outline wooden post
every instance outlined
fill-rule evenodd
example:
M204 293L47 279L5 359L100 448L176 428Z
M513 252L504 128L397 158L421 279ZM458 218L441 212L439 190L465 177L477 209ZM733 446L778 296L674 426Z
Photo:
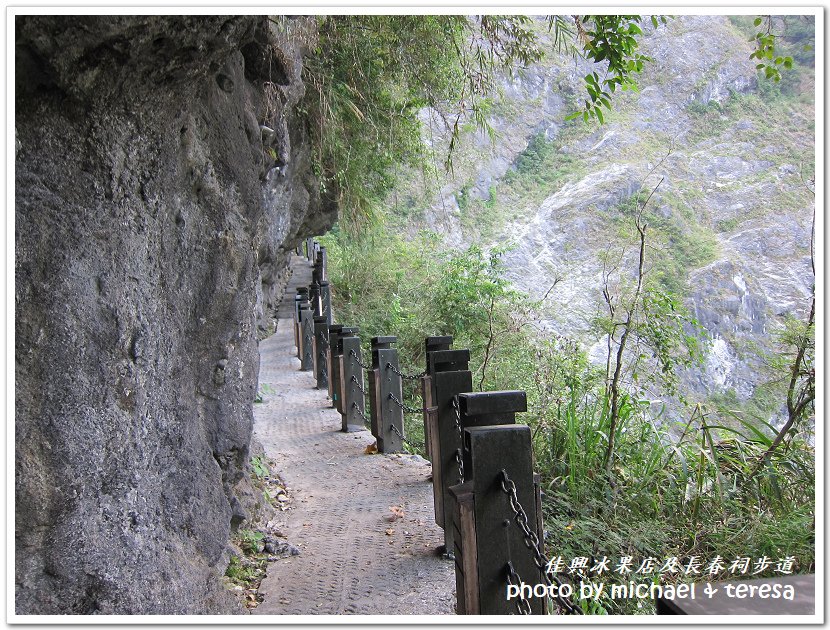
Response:
M467 482L449 487L454 506L453 514L454 536L454 561L456 573L456 589L457 603L456 612L460 615L468 615L480 614L480 601L479 603L477 544L475 525L475 501L472 482Z
M453 336L433 336L425 338L425 374L422 380L422 397L424 408L424 434L426 455L432 464L433 444L437 442L436 425L437 427L437 408L435 404L435 399L432 375L431 376L432 365L430 361L430 353L436 350L450 350L453 340Z
M336 348L339 333L344 327L339 324L330 324L328 327L328 337L327 368L328 372L327 376L328 396L331 401L331 406L336 408L335 393L335 362L334 357L338 356Z
M341 364L341 378L340 387L343 394L342 399L342 432L352 432L364 430L365 398L361 390L364 389L363 369L359 363L361 359L360 340L357 336L345 336L341 334L339 341L342 351L340 358Z
M502 424L515 424L515 412L527 412L526 391L496 391L492 392L459 393L459 404L460 418L462 430L474 426L486 426Z
M448 493L448 488L460 482L457 455L461 447L461 439L457 429L453 400L459 393L472 391L472 375L468 368L469 350L437 350L429 354L432 365L437 423L432 429L437 436L437 447L433 454L432 462L434 503L436 523L444 529L444 546L446 554L451 555L453 550L452 499Z
M295 297L295 311L294 315L295 335L295 345L297 349L297 357L301 359L302 357L300 341L301 337L300 316L301 305L308 302L308 287L298 287Z
M501 425L472 427L464 430L465 486L471 483L473 496L471 509L469 499L463 496L464 487L456 486L452 495L465 503L454 507L463 525L463 509L471 510L474 514L475 536L456 547L456 553L462 554L461 558L456 557L457 580L461 580L464 587L458 591L459 606L467 614L516 614L516 600L507 600L507 570L508 562L513 566L521 582L532 586L544 583L542 571L535 563L534 554L525 544L525 537L510 506L509 495L502 489L502 471L506 472L510 480L515 484L518 501L524 510L530 527L536 529L539 521L532 463L531 429L524 425ZM533 597L527 600L532 614L545 614L545 598ZM468 593L473 590L471 572L476 574L478 611L472 611L470 603L476 599ZM463 556L475 549L475 569L471 568L472 562ZM458 576L459 566L463 569L463 576ZM459 534L466 535L467 531L462 529Z
M320 296L320 286L316 281L309 285L309 300L313 315L316 317L322 315L322 312Z
M328 371L327 367L328 349L328 327L326 318L323 316L316 316L313 318L314 324L314 349L313 353L314 365L314 372L317 384L317 389L328 389Z
M306 301L301 304L300 319L300 334L301 354L300 358L301 362L301 371L310 371L313 367L313 340L314 336L313 319L313 315Z
M332 324L333 320L333 316L331 306L331 292L329 282L323 279L320 284L320 296L322 315L325 316L328 324Z
M371 434L376 438L377 442L378 451L382 453L382 435L380 435L380 429L382 421L380 417L382 412L381 405L382 398L380 390L381 380L377 352L378 349L390 349L392 344L396 342L397 338L392 336L386 337L374 337L370 340L370 344L372 357L372 369L368 372Z
M425 448L427 457L432 464L433 460L433 453L437 452L437 441L438 437L437 428L437 407L434 402L433 396L432 377L426 374L422 378L421 384L424 409L424 426Z
M299 320L300 304L303 300L299 293L295 295L295 304L293 312L293 326L295 346L298 359L302 355L300 354L299 335Z
M344 415L343 398L342 368L343 364L342 357L343 353L342 338L355 335L359 332L357 327L348 327L342 326L336 334L335 339L330 340L330 346L333 354L332 358L333 402L333 407L337 409L340 414Z
M401 437L404 433L404 411L391 397L403 402L402 379L396 372L399 368L398 351L391 345L398 340L393 336L376 337L371 340L372 350L372 370L370 374L370 392L372 392L372 422L373 434L377 439L378 451L384 453L403 453L403 442Z

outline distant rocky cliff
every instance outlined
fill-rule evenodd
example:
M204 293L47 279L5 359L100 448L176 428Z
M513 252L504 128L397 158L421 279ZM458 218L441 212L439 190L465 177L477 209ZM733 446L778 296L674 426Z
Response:
M230 530L245 518L246 475L258 365L257 327L267 327L281 292L287 253L304 237L322 232L335 219L336 207L321 198L310 164L309 145L297 106L303 94L300 38L290 36L303 20L275 24L262 17L85 17L17 16L15 62L15 312L16 324L15 609L17 613L212 613L232 611L234 602L221 585Z
M422 223L443 234L450 245L512 243L514 248L505 255L509 279L536 299L546 298L540 315L547 328L580 338L599 359L606 344L591 330L591 317L602 308L602 256L611 246L616 251L622 216L618 208L639 191L649 192L663 178L650 204L655 213L652 245L667 251L675 274L683 280L686 304L708 333L704 365L685 374L686 387L698 400L715 393L747 401L761 380L758 351L767 349L784 312L802 316L808 311L813 279L810 263L810 233L814 202L808 183L814 151L811 67L802 67L802 96L787 99L770 97L772 87L759 84L748 38L727 16L681 16L654 30L647 19L641 51L653 58L642 73L639 93L617 93L604 125L564 121L585 97L583 81L591 66L551 51L545 61L503 81L503 96L493 100L495 142L471 132L454 160L454 175L428 194L422 211L417 208L421 175L414 175L415 188L397 199L400 204L410 203L410 217L422 212ZM625 259L632 270L635 247L629 246Z

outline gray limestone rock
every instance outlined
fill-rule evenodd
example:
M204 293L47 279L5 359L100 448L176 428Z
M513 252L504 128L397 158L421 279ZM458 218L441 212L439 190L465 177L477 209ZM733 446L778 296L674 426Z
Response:
M223 613L238 606L222 586L230 531L247 517L249 450L258 367L257 326L278 303L287 254L304 237L323 231L335 218L336 206L322 199L310 168L309 143L296 109L304 90L299 80L302 51L287 38L275 36L265 18L253 16L125 16L20 16L16 18L15 316L16 320L15 611L21 614L113 613L128 614ZM263 150L260 123L281 132L278 161ZM267 176L279 160L286 171L277 183ZM277 86L281 98L268 101L267 84Z

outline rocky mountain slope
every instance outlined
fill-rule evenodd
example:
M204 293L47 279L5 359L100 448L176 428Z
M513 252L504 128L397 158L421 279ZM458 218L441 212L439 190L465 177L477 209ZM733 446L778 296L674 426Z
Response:
M665 287L679 293L707 332L705 364L684 374L685 388L697 400L715 399L751 402L761 380L759 351L771 347L771 335L787 312L803 318L814 282L810 264L810 239L814 200L810 187L814 157L814 114L810 60L786 80L786 89L759 83L744 22L724 16L681 16L654 30L649 23L641 48L653 60L642 73L639 93L618 93L605 124L564 121L584 96L582 78L591 67L552 51L544 62L504 81L503 96L492 103L495 143L470 128L451 177L418 175L390 202L410 226L426 226L443 234L449 245L510 243L513 247L504 256L510 280L537 300L545 298L539 315L545 328L579 337L600 361L606 344L590 323L604 308L601 295L604 261L618 259L632 273L636 254L629 211L632 203L658 186L649 204L650 241L646 267L660 276ZM439 117L428 126L437 161L443 156ZM810 31L812 26L802 20L788 28Z

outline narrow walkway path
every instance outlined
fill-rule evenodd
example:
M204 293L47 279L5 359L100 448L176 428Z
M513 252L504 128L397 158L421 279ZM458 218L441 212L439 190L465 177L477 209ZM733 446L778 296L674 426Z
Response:
M287 484L292 502L281 528L290 542L298 546L302 553L271 564L258 592L265 597L254 614L454 614L455 579L452 563L437 557L436 550L443 540L441 530L434 524L429 463L413 455L367 455L363 451L375 441L369 432L342 433L340 415L331 407L325 391L317 390L311 372L301 372L295 350L291 313L296 287L310 283L310 265L304 258L294 257L293 274L280 310L276 334L260 343L260 382L273 391L255 411L255 433Z

